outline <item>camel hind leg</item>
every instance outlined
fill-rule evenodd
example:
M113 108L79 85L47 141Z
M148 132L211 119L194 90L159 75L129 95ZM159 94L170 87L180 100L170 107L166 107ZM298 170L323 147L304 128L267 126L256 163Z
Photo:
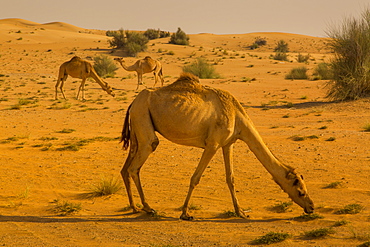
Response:
M130 136L130 148L128 156L122 169L121 174L125 184L127 193L129 200L130 205L134 212L138 212L139 210L135 204L133 198L131 187L131 183L130 178L134 181L138 192L140 196L144 212L151 213L155 212L149 205L146 201L140 178L140 172L141 168L147 159L150 154L155 150L159 143L157 136L155 135L154 128L151 121L150 117L149 112L142 114L135 114L135 106L132 108L134 114L131 114L131 128L132 130ZM136 127L135 123L139 123Z

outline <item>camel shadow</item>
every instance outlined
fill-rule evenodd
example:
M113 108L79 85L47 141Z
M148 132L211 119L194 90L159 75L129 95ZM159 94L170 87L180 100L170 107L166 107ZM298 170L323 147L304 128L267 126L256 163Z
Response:
M34 216L30 215L28 216L0 215L0 223L10 222L15 223L77 223L100 222L120 222L124 223L147 222L176 222L181 221L179 218L175 217L162 216L158 217L154 217L146 213L135 214L131 213L127 213L123 214L105 215L83 216L60 216L56 215L46 216ZM196 218L191 222L198 223L196 222L205 223L257 223L267 223L279 221L286 221L292 218L282 218L260 219L246 219L234 217L232 218L219 217L217 216L213 218ZM137 215L137 217L132 217L132 215Z
M248 105L244 103L241 103L243 107L248 108L248 107L252 108L261 109L289 109L293 108L298 109L304 109L332 105L340 103L339 101L311 101L309 102L295 103L291 105L286 105L288 104L282 105L252 105Z

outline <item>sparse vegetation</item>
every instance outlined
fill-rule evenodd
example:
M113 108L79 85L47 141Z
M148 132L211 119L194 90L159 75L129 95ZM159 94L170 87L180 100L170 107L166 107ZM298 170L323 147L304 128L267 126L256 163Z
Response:
M331 189L335 189L343 187L343 182L341 181L335 181L337 182L333 182L324 187L324 188L329 189L329 188Z
M300 63L308 63L308 61L310 57L310 56L309 54L305 55L303 55L299 53L297 57L297 62Z
M339 209L337 212L336 210L336 214L356 214L360 213L363 209L364 207L362 205L358 204L354 203L356 204L349 204L344 207L345 208Z
M305 236L309 238L322 238L334 233L336 232L333 229L329 228L320 228L318 229L305 232Z
M162 31L159 29L148 29L144 32L144 36L145 36L150 40L161 38L169 37L170 36L170 32Z
M269 232L269 233L252 241L252 244L256 245L260 245L264 244L269 245L269 244L278 243L283 241L290 237L290 234L286 233Z
M295 220L308 221L319 219L325 218L324 217L316 213L311 213L313 214L303 214L299 216L294 218Z
M287 212L292 205L293 204L290 200L289 202L282 202L277 204L272 207L272 210L278 213L282 213Z
M80 203L74 203L66 201L60 202L59 200L55 200L54 203L56 203L55 208L54 206L54 211L64 216L76 213L83 209Z
M121 180L115 179L113 177L108 179L107 178L103 178L99 183L92 186L91 190L83 194L82 193L82 197L91 198L105 196L114 194L123 188L122 187L120 181Z
M192 63L183 67L183 71L189 73L191 73L197 76L202 79L211 79L220 78L220 76L216 71L212 64L209 64L206 60L205 58L199 57Z
M331 64L333 71L333 80L327 83L327 97L334 100L353 100L364 97L370 96L370 85L369 81L370 75L370 34L370 9L365 9L360 19L350 18L345 18L340 27L331 27L327 33L330 38L328 45L334 51L334 58Z
M365 132L370 132L370 123L368 123L364 125L363 128Z

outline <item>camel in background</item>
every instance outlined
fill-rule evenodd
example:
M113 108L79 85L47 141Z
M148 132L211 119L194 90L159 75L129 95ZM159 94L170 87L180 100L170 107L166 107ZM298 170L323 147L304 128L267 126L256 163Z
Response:
M77 97L77 101L81 90L82 90L82 100L85 100L85 85L86 79L90 77L94 79L101 87L106 92L114 97L115 95L111 87L99 77L91 63L78 57L79 56L75 56L69 61L65 62L61 65L59 69L59 73L57 82L55 86L55 99L58 100L58 88L60 84L60 89L65 100L66 98L63 89L64 83L69 75L74 78L83 79L78 90Z
M286 192L293 201L303 208L306 213L312 213L315 205L309 196L302 176L298 174L293 168L283 164L274 156L265 144L248 116L238 101L229 92L201 85L198 78L190 74L182 74L178 80L167 86L155 89L141 91L129 107L126 114L121 139L124 149L130 148L128 155L121 172L126 188L130 205L134 212L139 211L133 200L131 188L131 177L135 183L141 199L144 211L150 213L155 212L146 201L141 184L139 172L149 155L155 150L159 143L155 131L167 139L177 144L197 147L204 149L201 159L190 181L190 186L182 209L181 220L192 220L188 207L192 193L211 159L219 148L222 148L226 172L226 180L230 191L236 214L241 217L248 217L239 205L234 186L234 181L232 157L233 145L238 139L244 141L280 187Z
M161 80L161 85L163 86L164 79L163 78L162 66L160 62L151 58L150 56L146 56L144 59L138 60L132 65L127 67L123 58L114 58L114 60L118 61L121 65L126 71L136 71L138 78L138 84L136 90L138 90L139 86L139 85L143 84L142 78L143 74L153 72L155 78L155 82L153 87L156 85L159 79Z

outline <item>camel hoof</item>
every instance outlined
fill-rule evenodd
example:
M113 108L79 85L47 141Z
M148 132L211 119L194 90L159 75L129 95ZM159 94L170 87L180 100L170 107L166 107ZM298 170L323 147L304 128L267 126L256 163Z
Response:
M181 215L180 218L182 220L190 221L194 220L193 216L183 215Z

